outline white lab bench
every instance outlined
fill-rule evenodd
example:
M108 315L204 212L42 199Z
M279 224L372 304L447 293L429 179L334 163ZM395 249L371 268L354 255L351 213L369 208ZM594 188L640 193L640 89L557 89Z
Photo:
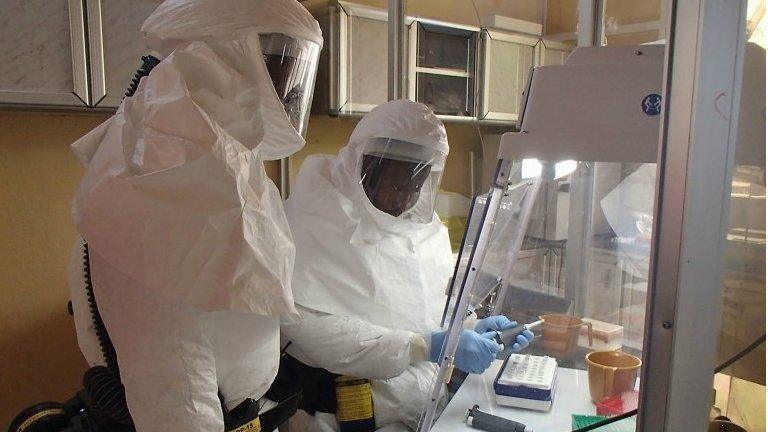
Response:
M536 432L566 432L571 430L571 414L595 415L595 407L589 396L587 371L560 367L557 373L554 402L550 411L536 411L503 406L496 404L493 383L503 362L497 359L482 375L468 375L458 390L434 425L432 430L436 432L478 432L466 424L465 419L468 410L476 404L485 412L522 423L530 427Z

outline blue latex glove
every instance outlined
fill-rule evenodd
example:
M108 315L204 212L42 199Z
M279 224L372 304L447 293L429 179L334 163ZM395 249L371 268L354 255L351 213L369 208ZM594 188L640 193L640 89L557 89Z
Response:
M475 332L481 334L485 333L489 331L500 331L517 326L517 322L509 320L506 316L500 315L495 315L479 320L476 324L474 328Z
M527 347L534 338L534 333L529 330L525 330L515 338L515 342L512 346L512 352L518 352L522 350Z
M509 320L506 316L500 315L495 315L480 320L476 323L474 331L481 334L491 331L501 331L507 329L516 327L518 325L516 321ZM529 330L525 330L524 332L517 336L515 342L511 348L513 352L518 352L527 347L534 338L534 334Z
M464 329L460 335L459 343L454 358L454 363L456 367L465 372L479 374L485 371L496 358L502 347L493 340L495 332L488 332L481 335L473 331ZM433 362L437 362L440 358L443 344L447 335L447 331L440 331L431 334L429 358Z

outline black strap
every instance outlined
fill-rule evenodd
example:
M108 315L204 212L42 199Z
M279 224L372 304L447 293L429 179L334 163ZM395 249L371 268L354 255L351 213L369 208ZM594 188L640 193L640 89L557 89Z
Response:
M337 409L335 391L335 379L339 376L324 369L309 366L285 353L281 358L278 373L272 385L265 396L272 400L284 400L295 394L299 394L298 408L303 410L312 415L318 412L335 414Z

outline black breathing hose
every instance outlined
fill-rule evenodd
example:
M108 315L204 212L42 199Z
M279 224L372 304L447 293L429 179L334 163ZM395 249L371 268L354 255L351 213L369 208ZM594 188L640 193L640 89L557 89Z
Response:
M137 89L141 79L149 74L153 68L159 64L160 60L151 55L141 56L142 63L141 67L135 73L131 83L125 93L125 97L130 97L134 94Z

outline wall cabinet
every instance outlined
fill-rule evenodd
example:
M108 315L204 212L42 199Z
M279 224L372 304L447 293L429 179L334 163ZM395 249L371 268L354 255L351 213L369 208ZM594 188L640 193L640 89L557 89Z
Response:
M407 56L407 98L429 105L442 119L458 121L479 121L507 124L517 122L523 93L531 68L540 65L562 64L572 48L567 44L542 39L538 36L446 23L421 18L407 17L406 22L408 36L404 40ZM388 24L386 10L344 2L332 1L310 10L321 23L325 40L315 93L314 111L334 115L357 115L367 113L374 107L387 101L388 71Z
M3 0L0 18L0 104L8 106L86 106L88 100L83 5L77 0Z
M157 6L158 2L150 0L139 0L128 2L116 0L3 0L0 20L0 105L13 107L114 108L118 106L136 70L141 64L140 56L147 52L139 30L143 22Z
M543 39L538 42L537 51L538 54L537 65L543 66L550 65L560 65L564 64L567 57L573 48L573 46L563 43L547 39Z
M416 21L411 24L409 31L409 64L408 95L410 99L423 103L433 109L437 115L453 118L465 118L470 119L476 117L475 107L477 36L479 29L448 26L421 21Z
M514 122L518 120L522 100L522 96L531 68L536 65L539 57L539 42L538 38L487 30L483 30L482 34L481 43L483 58L483 78L480 85L482 89L481 109L479 115L480 120Z
M308 5L310 11L319 22L324 38L324 44L321 54L313 101L313 111L321 113L327 113L333 115L351 115L368 112L374 107L387 101L388 63L387 57L388 43L388 27L386 11L348 3L332 2Z

